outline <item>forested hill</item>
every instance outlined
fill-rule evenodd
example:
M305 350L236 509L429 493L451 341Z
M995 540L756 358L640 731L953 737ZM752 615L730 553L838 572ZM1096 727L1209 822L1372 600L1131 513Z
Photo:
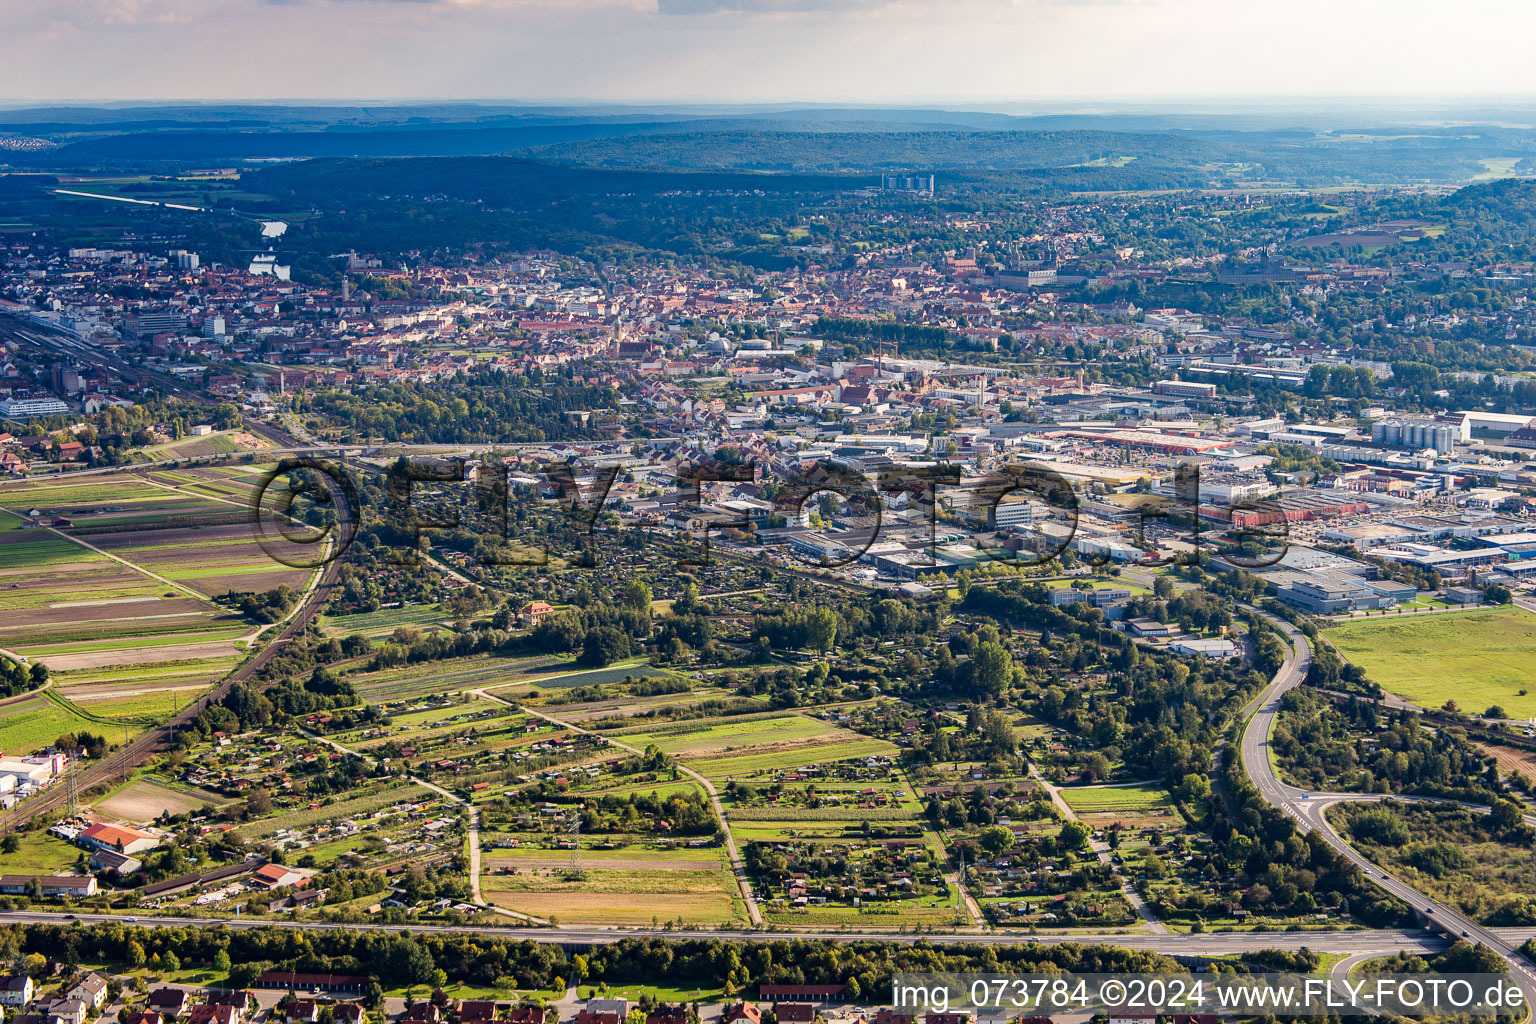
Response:
M534 156L586 166L840 172L914 168L973 169L1030 169L1061 168L1098 163L1112 166L1137 160L1152 160L1160 166L1190 168L1203 163L1233 159L1232 147L1180 133L1136 133L1080 130L1062 131L833 131L736 130L705 133L695 131L637 136L621 141L598 139L536 147L528 151Z

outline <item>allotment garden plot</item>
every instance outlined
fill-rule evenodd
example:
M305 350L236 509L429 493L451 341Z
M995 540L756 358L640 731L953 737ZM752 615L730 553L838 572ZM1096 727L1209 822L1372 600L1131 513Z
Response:
M516 752L528 755L510 767L497 784L482 778L470 787L482 817L482 892L489 901L519 912L569 923L648 923L721 924L744 922L745 915L712 806L702 786L681 772L676 762L654 748L640 755L589 735L531 720L532 741Z

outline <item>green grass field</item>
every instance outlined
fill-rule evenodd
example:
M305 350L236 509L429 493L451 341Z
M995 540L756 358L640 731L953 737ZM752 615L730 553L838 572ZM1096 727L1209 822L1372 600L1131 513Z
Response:
M88 719L75 715L65 707L50 700L44 695L39 695L0 709L0 748L8 755L21 755L48 747L62 734L85 731L106 735L111 742L120 742L125 737L116 734L118 730L106 728Z
M1067 788L1060 790L1062 796L1070 807L1078 813L1149 810L1173 807L1168 795L1164 788L1154 785L1139 785L1119 787Z
M1453 699L1461 710L1479 714L1492 705L1501 705L1512 718L1536 715L1536 704L1530 667L1536 657L1536 615L1514 606L1460 614L1378 619L1352 622L1325 630L1325 635L1345 658L1363 668L1372 681L1427 708L1438 708Z
M20 847L15 853L7 854L0 853L0 872L28 875L54 875L74 872L76 863L83 851L60 838L41 831L20 834Z

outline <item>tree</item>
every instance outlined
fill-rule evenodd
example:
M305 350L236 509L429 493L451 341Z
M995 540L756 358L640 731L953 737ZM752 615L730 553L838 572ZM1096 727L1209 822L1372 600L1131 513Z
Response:
M653 597L651 588L644 581L637 579L631 579L624 587L622 602L625 606L649 613Z
M215 970L223 974L227 975L230 970L232 965L230 955L226 949L220 948L216 953L211 964Z
M810 612L806 619L808 645L818 651L825 653L831 649L835 641L837 633L837 617L830 609L819 607Z
M582 652L579 660L582 665L593 667L603 667L628 656L630 652L630 644L627 636L619 630L610 626L597 626L587 631L582 643Z
M1490 812L1490 819L1496 828L1506 831L1520 827L1523 823L1523 814L1521 806L1511 800L1501 798L1494 800Z
M1001 693L1006 687L1011 678L1013 665L1012 656L1009 651L1000 644L988 641L982 643L978 646L972 662L972 680L974 687L979 693L994 696Z
M127 948L127 963L131 969L140 969L144 967L147 961L145 950L138 941L130 941Z
M1081 821L1069 820L1064 823L1058 835L1057 840L1059 848L1065 851L1074 851L1082 848L1088 841L1091 836L1091 829Z
M161 964L163 969L168 972L175 972L181 969L180 959L174 951L167 950L161 957Z
M1014 835L1007 827L993 825L982 829L979 835L980 844L986 851L994 856L1011 847L1014 842Z
M1386 846L1403 846L1411 840L1411 834L1406 824L1393 813L1385 809L1373 809L1361 813L1350 822L1349 827L1351 834L1356 838Z

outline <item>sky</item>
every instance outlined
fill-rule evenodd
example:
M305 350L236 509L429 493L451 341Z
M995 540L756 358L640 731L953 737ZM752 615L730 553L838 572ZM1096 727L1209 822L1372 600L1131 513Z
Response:
M1536 4L1523 0L1299 0L1280 4L1256 0L0 0L4 60L0 60L0 101L311 99L366 100L477 99L646 102L815 102L875 104L1023 104L1100 99L1135 103L1174 99L1215 104L1244 97L1532 98L1536 85L1528 40L1536 34Z

